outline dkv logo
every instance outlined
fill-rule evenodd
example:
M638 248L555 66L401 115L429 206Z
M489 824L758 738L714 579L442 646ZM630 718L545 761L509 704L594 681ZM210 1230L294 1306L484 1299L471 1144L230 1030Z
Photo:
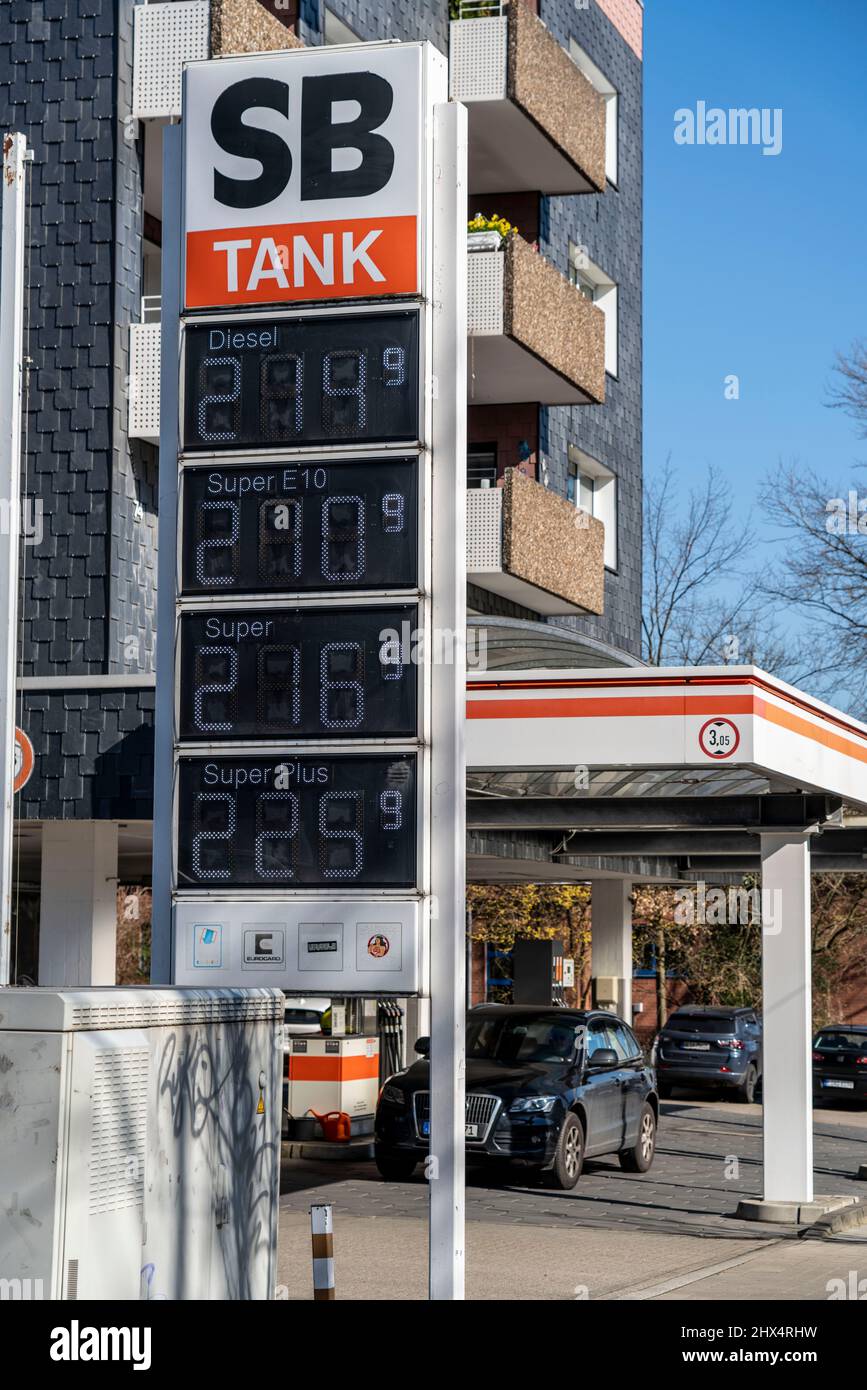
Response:
M205 63L187 69L184 93L185 302L188 308L417 292L418 288L418 230L421 207L421 94L426 88L421 66L433 60L416 44L353 54L292 51L224 63Z

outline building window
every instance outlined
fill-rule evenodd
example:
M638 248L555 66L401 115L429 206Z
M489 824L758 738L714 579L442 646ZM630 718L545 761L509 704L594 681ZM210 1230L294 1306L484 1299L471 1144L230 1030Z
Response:
M606 177L609 183L616 187L618 179L618 95L617 91L604 74L573 38L570 42L570 56L578 68L605 100L606 132Z
M617 570L617 477L606 467L574 445L569 445L567 468L567 499L603 523L604 530L604 564L607 569Z
M361 42L360 38L342 19L326 6L324 10L324 44L331 45L353 44Z
M616 283L598 266L589 259L584 248L570 241L569 246L569 280L583 295L600 308L605 316L605 371L615 378L618 374L618 291Z
M467 488L486 488L495 487L497 483L497 444L473 444L468 447L467 456Z

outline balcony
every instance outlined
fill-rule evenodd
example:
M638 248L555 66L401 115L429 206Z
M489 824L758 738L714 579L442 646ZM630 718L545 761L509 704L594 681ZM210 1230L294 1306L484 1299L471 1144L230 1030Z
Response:
M604 524L513 468L506 472L504 487L471 489L467 493L467 582L545 616L604 612Z
M550 195L605 191L606 102L523 0L512 0L493 15L490 0L466 0L461 6L461 18L450 23L450 95L468 106L469 134L469 188L471 193L531 190ZM484 17L471 17L482 9Z
M500 251L473 251L468 257L468 402L477 405L530 401L546 405L601 404L605 397L605 322L604 313L516 234L508 238Z
M300 46L300 40L256 0L180 0L176 3L150 3L137 5L134 12L134 66L132 116L140 120L167 120L180 118L183 65L190 61L250 52L270 51Z

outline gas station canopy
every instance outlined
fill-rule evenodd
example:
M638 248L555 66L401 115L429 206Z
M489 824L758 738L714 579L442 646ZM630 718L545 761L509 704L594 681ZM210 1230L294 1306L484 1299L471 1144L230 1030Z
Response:
M503 670L467 677L468 828L472 878L579 880L618 875L667 880L710 874L721 879L759 868L760 833L812 830L812 869L864 870L867 864L867 727L755 667L658 668Z

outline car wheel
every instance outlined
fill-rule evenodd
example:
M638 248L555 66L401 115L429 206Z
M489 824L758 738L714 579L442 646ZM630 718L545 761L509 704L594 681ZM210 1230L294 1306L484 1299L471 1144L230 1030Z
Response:
M654 1159L656 1132L656 1116L650 1103L644 1103L639 1122L638 1136L634 1147L620 1152L619 1157L620 1164L624 1171L642 1173L649 1170Z
M571 1112L566 1115L561 1129L553 1162L549 1170L546 1185L563 1190L571 1190L577 1183L583 1167L585 1143L583 1127L577 1116Z
M376 1167L382 1178L388 1181L405 1181L412 1177L418 1161L413 1155L397 1151L385 1149L376 1144L374 1153Z
M754 1102L758 1077L756 1069L753 1065L749 1065L742 1087L738 1087L735 1093L737 1100L741 1103L746 1103L750 1104Z
M659 1082L657 1088L659 1097L662 1099L669 1099L672 1094L672 1087L670 1083L663 1082Z

